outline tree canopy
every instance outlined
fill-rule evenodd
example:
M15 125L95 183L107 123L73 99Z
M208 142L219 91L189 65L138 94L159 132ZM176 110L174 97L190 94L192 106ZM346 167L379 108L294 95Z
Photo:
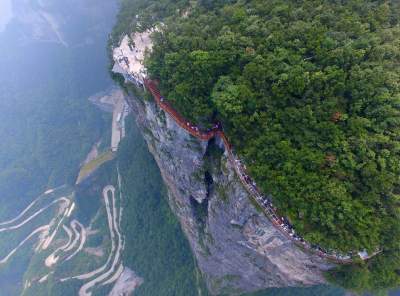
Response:
M238 153L247 161L251 173L265 193L271 194L278 207L310 241L344 251L367 249L371 251L382 246L382 238L397 218L398 195L395 188L399 185L399 106L400 102L399 83L399 7L387 1L254 1L237 2L214 9L193 8L188 17L174 19L155 37L156 45L148 63L150 74L159 80L161 89L179 111L202 126L220 118Z
M188 3L186 8L163 19L163 30L155 34L153 52L146 61L150 76L160 81L160 90L184 116L203 127L219 119L239 155L244 159L251 174L265 194L271 195L281 214L287 217L298 231L310 242L345 252L365 249L371 252L382 248L386 255L380 256L379 262L392 260L391 264L384 264L380 273L374 271L378 263L356 266L362 275L351 283L367 279L371 286L360 285L369 288L399 284L399 248L400 222L399 216L400 128L400 3L392 1L351 0L347 1L301 0L284 0L212 1L203 0ZM379 276L384 277L387 282L379 281Z

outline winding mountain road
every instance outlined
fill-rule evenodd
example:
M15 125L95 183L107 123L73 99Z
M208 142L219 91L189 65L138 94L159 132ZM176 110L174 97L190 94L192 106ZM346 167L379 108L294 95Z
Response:
M19 219L35 205L39 200L43 198L44 197L40 196L33 201L18 215L12 219L2 222L0 222L0 226L7 225L12 223L18 220ZM55 189L48 189L44 194L44 195L48 195L53 192L54 192Z
M2 259L0 261L0 265L6 263L15 252L29 240L34 236L39 233L41 233L49 230L49 225L44 225L42 226L37 228L28 235L24 240L20 242L18 246L13 249L9 254Z
M73 220L71 223L71 228L73 229L74 233L78 234L78 241L80 238L80 242L78 248L71 254L65 259L65 261L69 261L70 260L74 257L82 250L87 238L87 235L85 227L78 221L77 220ZM80 233L78 232L77 227L79 225Z
M112 280L112 282L119 278L115 275L121 270L121 254L124 245L123 238L119 228L122 210L118 209L115 194L116 189L111 184L103 188L103 197L106 209L107 219L111 242L111 249L108 257L105 263L100 267L90 272L75 276L60 279L61 282L73 279L84 280L92 279L86 283L79 289L79 296L88 296L92 295L91 289L92 289L99 284L104 284Z
M58 198L60 199L55 200L48 205L42 208L26 219L18 224L12 226L0 228L0 233L6 231L14 230L19 228L29 222L44 211L46 210L55 204L60 202L64 202L68 204L71 203L69 199L65 197ZM32 203L29 207L22 212L18 217L13 219L13 220L8 221L7 225L8 224L10 224L16 221L24 215L29 209L32 205ZM3 225L7 223L5 222L4 221Z
M123 246L122 236L119 230L119 223L120 217L117 213L116 201L115 196L115 187L111 185L104 187L103 194L105 201L108 200L108 193L111 192L112 198L112 226L116 234L117 238L117 249L115 253L114 259L109 269L104 273L87 283L82 286L79 292L79 296L89 296L93 294L89 290L98 284L102 283L104 285L110 281L112 282L118 279L116 276L121 268L121 263L118 269L117 268L118 264L120 263L121 253ZM111 277L108 281L104 282L104 281L111 276Z
M60 211L63 212L61 219L60 219L55 228L50 236L46 238L46 239L42 245L42 249L45 250L48 248L54 239L58 231L58 230L66 217L68 216L68 212L69 213L71 208L68 206L70 206L71 202L69 199L68 202L62 205ZM74 205L72 203L72 205L71 207Z
M66 243L58 248L51 254L46 258L45 263L46 266L49 267L53 266L54 264L58 262L59 258L59 257L57 254L61 251L65 251L66 248L71 244L72 240L72 232L67 226L63 225L63 228L66 233L67 233L68 239Z

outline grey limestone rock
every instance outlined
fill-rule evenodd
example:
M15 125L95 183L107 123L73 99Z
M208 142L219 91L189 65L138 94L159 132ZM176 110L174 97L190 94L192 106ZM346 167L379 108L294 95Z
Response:
M219 145L218 141L207 143L198 140L179 127L173 120L153 103L129 97L137 122L160 169L169 193L169 202L172 209L179 219L190 244L200 269L212 294L223 294L234 295L274 287L303 286L317 285L325 283L323 272L334 266L317 256L305 252L297 247L273 225L251 200L249 195L238 179L225 154L221 153L218 157L210 156L207 150Z

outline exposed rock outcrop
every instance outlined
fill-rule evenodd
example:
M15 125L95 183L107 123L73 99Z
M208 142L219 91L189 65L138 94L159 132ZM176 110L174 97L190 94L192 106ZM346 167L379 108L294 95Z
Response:
M202 142L191 136L181 128L152 102L143 101L130 96L129 101L150 150L158 164L168 189L170 206L178 217L209 288L212 294L223 293L233 295L273 287L304 286L324 283L323 272L333 266L317 256L303 252L273 226L270 222L251 200L247 192L240 182L222 150L223 146L218 141Z

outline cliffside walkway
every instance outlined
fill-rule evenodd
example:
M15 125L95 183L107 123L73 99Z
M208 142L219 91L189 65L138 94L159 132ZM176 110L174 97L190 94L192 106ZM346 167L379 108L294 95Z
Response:
M223 142L230 162L240 179L243 185L257 204L262 208L265 214L277 229L295 244L301 248L319 256L339 264L348 264L353 262L352 256L355 253L343 255L337 252L323 249L316 245L310 244L297 234L286 218L281 217L277 214L277 210L273 205L271 200L267 196L262 195L256 184L246 172L246 167L233 151L233 147L229 142L222 128L221 124L217 123L210 130L203 131L180 115L166 99L161 94L155 81L148 79L144 79L144 85L154 98L158 106L172 117L179 126L195 137L203 141L208 141L215 137L219 137ZM379 251L369 255L364 253L363 256L359 253L361 259L366 260L379 253Z

